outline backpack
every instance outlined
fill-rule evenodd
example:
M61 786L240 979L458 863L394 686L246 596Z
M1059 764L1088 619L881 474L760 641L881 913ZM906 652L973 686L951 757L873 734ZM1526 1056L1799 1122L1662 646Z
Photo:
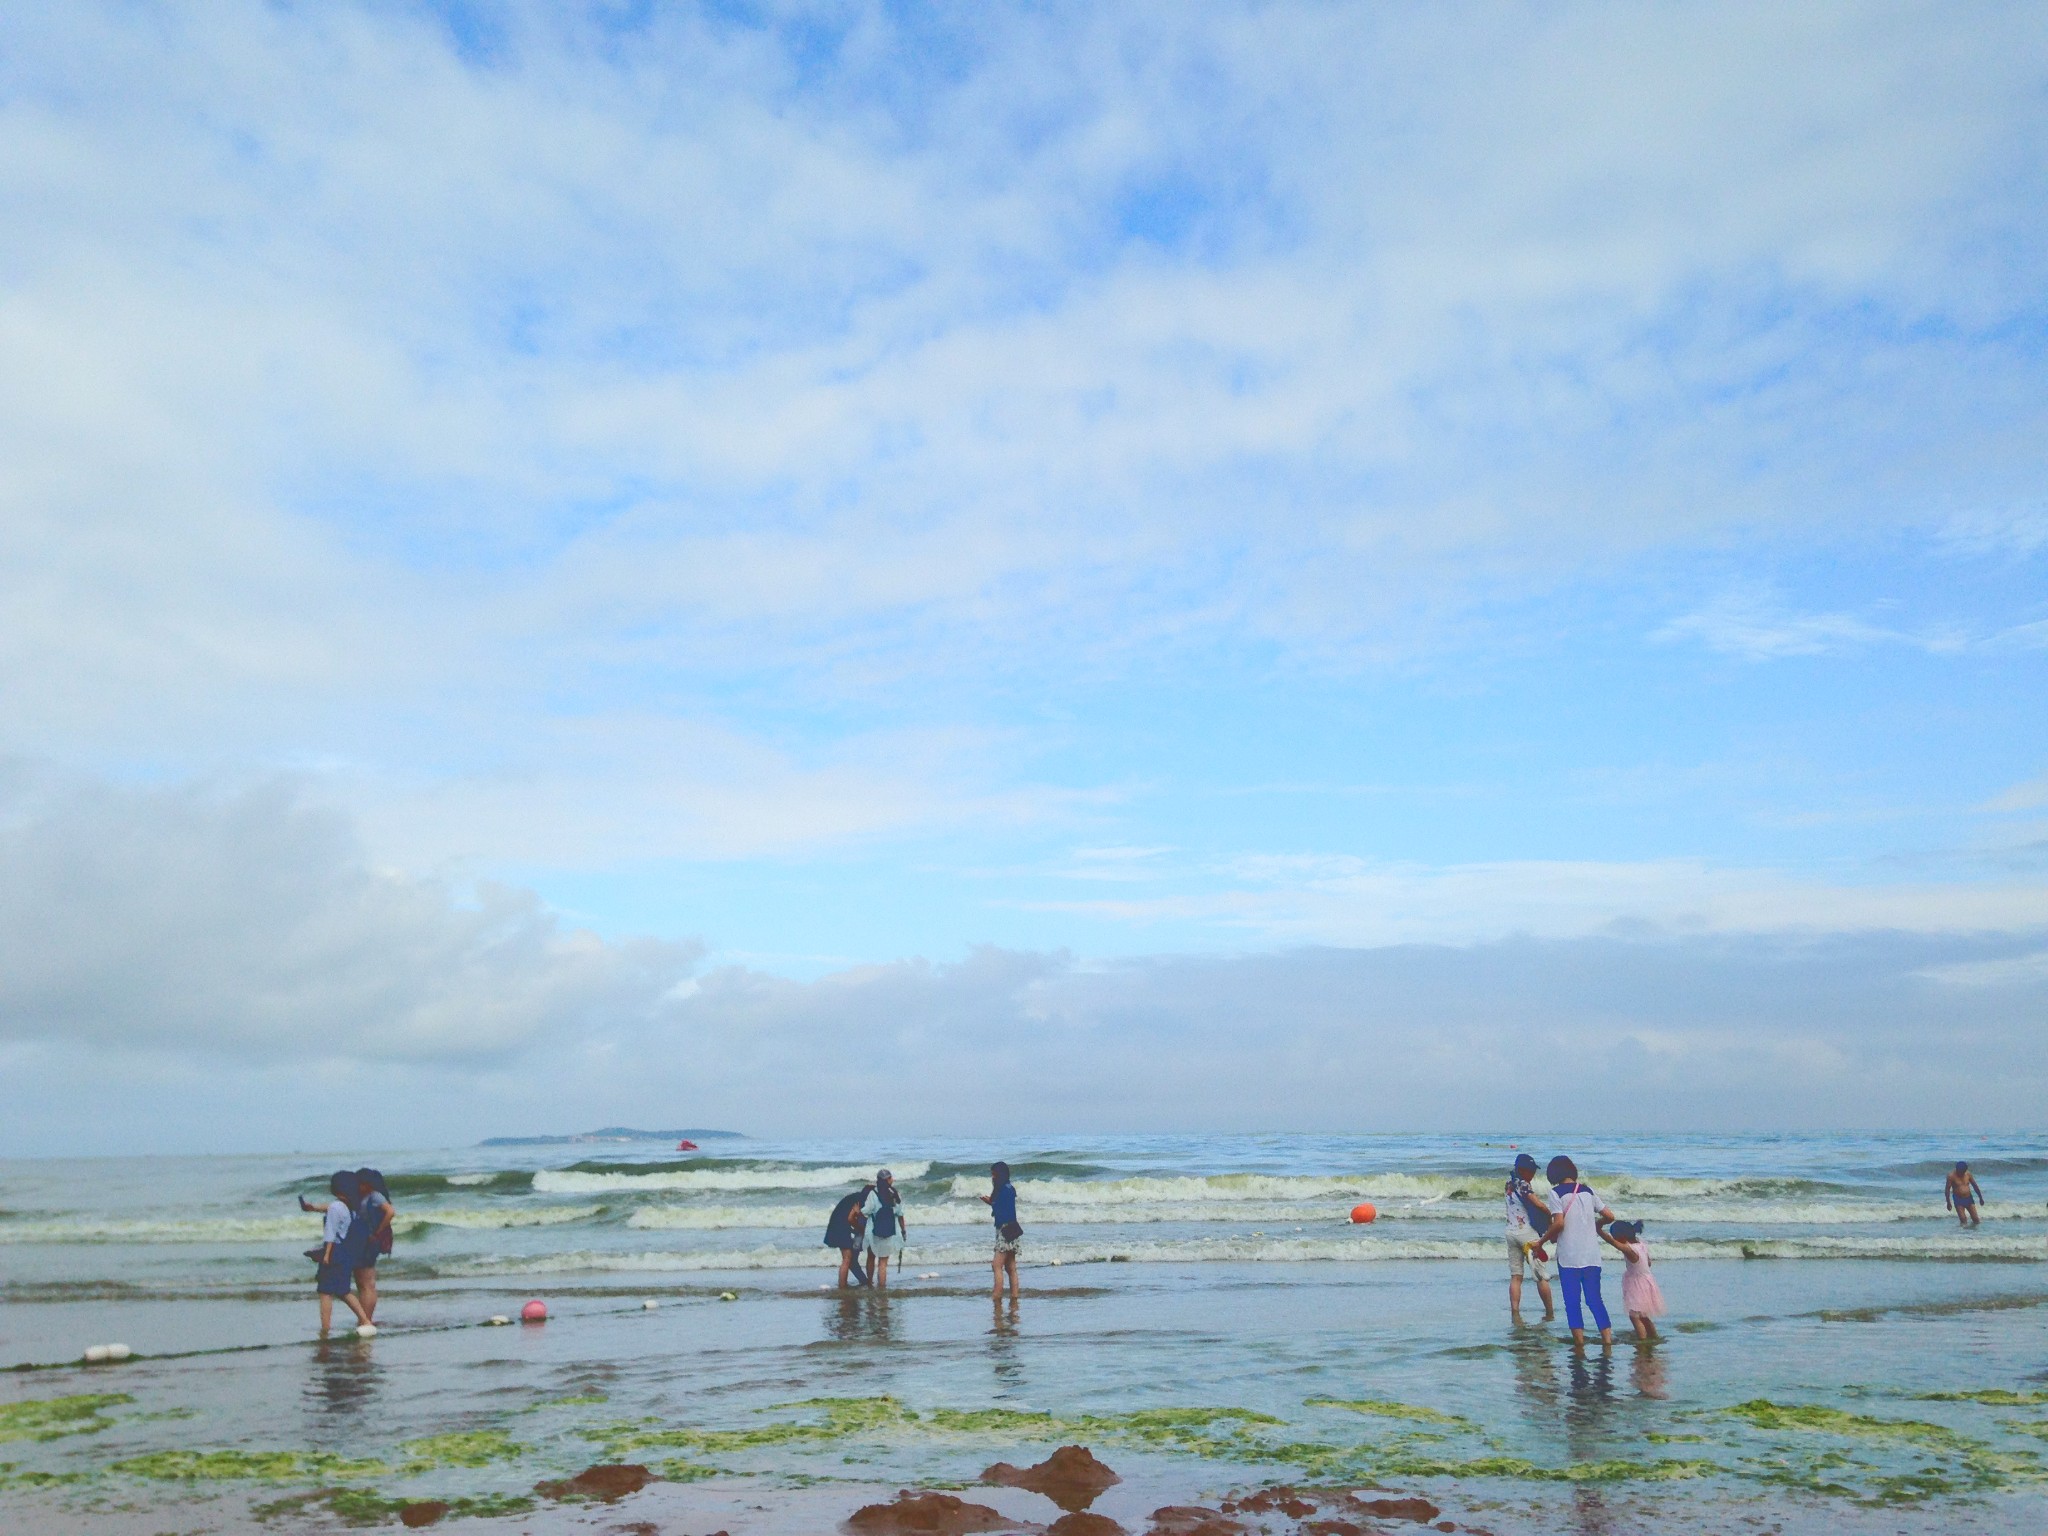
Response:
M877 1238L886 1239L893 1238L897 1231L897 1202L885 1198L880 1200L871 1222L871 1235Z

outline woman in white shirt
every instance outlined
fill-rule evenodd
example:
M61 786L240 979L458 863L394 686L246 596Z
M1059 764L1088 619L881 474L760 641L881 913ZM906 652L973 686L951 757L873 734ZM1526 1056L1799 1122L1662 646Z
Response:
M1562 1155L1552 1158L1545 1169L1553 1191L1550 1203L1554 1214L1543 1241L1552 1244L1563 1293L1568 1325L1576 1347L1583 1349L1585 1341L1582 1306L1591 1310L1604 1346L1613 1345L1611 1324L1601 1294L1601 1229L1615 1217L1592 1190L1578 1181L1578 1171L1571 1159Z
M886 1288L889 1263L902 1255L907 1229L902 1210L901 1199L888 1169L878 1170L875 1186L862 1207L867 1220L867 1250L871 1257L870 1271L876 1290Z

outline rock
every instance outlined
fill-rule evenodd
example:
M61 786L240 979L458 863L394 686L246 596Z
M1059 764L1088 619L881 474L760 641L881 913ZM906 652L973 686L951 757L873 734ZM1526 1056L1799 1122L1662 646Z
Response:
M1062 1446L1043 1461L1023 1470L1007 1463L998 1463L983 1472L982 1481L991 1485L1017 1487L1044 1494L1063 1510L1072 1513L1083 1511L1108 1488L1121 1482L1121 1477L1102 1463L1085 1446Z
M597 1464L568 1479L536 1484L535 1492L549 1499L592 1499L609 1503L638 1491L657 1478L646 1466L637 1464Z
M1320 1503L1314 1496L1306 1496L1299 1490L1285 1486L1262 1490L1235 1500L1225 1500L1222 1507L1225 1513L1247 1512L1254 1513L1266 1513L1279 1512L1298 1520L1315 1513Z
M964 1536L976 1532L1017 1529L1021 1523L1007 1518L988 1506L970 1503L950 1494L934 1492L914 1493L902 1491L892 1503L864 1506L847 1519L845 1528L862 1536Z
M409 1528L418 1528L435 1524L448 1514L450 1507L447 1502L438 1500L427 1500L404 1504L399 1511L399 1518L402 1524Z
M1048 1528L1046 1536L1127 1536L1124 1528L1107 1516L1086 1512L1071 1512L1063 1515Z
M1150 1536L1243 1536L1250 1528L1220 1511L1198 1506L1166 1506L1153 1511L1151 1518Z
M1421 1497L1356 1500L1356 1506L1364 1512L1383 1518L1405 1519L1420 1524L1428 1524L1437 1520L1441 1512L1438 1506Z

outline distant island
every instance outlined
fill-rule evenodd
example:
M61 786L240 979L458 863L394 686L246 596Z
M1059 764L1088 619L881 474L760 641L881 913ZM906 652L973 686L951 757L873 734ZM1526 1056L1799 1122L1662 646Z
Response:
M483 1147L540 1146L650 1142L665 1142L745 1139L743 1133L716 1129L689 1129L651 1130L620 1127L608 1127L585 1133L568 1135L487 1138L478 1144Z

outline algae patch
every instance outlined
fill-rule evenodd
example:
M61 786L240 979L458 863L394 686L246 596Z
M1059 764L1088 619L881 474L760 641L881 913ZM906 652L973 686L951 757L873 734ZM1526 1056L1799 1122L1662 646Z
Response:
M1718 1416L1739 1419L1756 1429L1810 1431L1849 1436L1908 1441L1961 1451L1973 1447L1975 1442L1951 1429L1923 1421L1880 1419L1816 1405L1782 1404L1759 1398L1713 1412Z
M392 1498L364 1489L329 1489L290 1496L270 1503L254 1506L251 1512L259 1519L270 1522L300 1515L314 1508L323 1508L343 1525L359 1528L386 1524L403 1518L406 1511L425 1507L433 1511L433 1523L448 1518L514 1516L528 1513L538 1506L533 1498L522 1495L491 1495L440 1500Z
M1471 1420L1429 1408L1392 1400L1313 1398L1305 1401L1305 1406L1343 1409L1359 1414L1429 1423L1463 1426L1471 1426Z
M281 1482L375 1476L390 1470L377 1461L353 1461L331 1453L284 1451L269 1452L165 1450L114 1462L109 1470L158 1481L227 1481L248 1480Z
M51 1399L30 1400L0 1406L0 1442L22 1441L46 1441L76 1434L96 1433L110 1427L114 1421L104 1412L109 1408L133 1402L128 1394L82 1394Z
M409 1476L442 1467L474 1468L520 1457L526 1449L499 1429L451 1433L403 1442L399 1448L405 1458L399 1475Z

